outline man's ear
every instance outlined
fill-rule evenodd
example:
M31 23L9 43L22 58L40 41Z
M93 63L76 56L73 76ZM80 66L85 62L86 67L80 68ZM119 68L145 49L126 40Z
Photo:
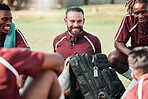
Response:
M65 23L67 26L67 18L64 18Z
M85 19L84 17L83 20L83 24L84 26Z
M138 81L138 80L135 74L132 72L131 75L132 78Z

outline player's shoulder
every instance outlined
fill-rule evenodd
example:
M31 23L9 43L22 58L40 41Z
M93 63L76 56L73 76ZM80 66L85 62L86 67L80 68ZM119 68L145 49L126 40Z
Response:
M54 39L54 43L56 43L64 39L65 37L66 39L65 33L64 33L57 35Z
M64 37L65 35L65 33L62 33L58 35L54 38L56 39L59 39Z
M22 31L20 29L16 28L15 27L15 31L16 35L23 35Z
M98 37L93 34L87 32L85 36L91 39L100 39Z
M18 32L16 33L21 32L21 30L17 28L15 28L15 32Z
M124 17L124 19L133 20L134 20L134 14L131 14L131 16L128 12Z
M126 99L131 99L137 95L138 85L137 83L136 85L129 90L126 95Z
M24 53L26 51L30 51L30 50L26 48L22 48L18 47L19 48L11 48L9 49L5 48L1 48L0 51L1 56L3 53L4 55L8 54L10 57L10 55Z

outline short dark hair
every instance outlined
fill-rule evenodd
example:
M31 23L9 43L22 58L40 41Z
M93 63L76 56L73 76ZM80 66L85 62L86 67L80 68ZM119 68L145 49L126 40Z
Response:
M143 68L147 67L148 68L148 47L146 46L142 46L144 47L137 47L132 50L129 55L128 60L129 65L131 68L135 68L135 69L139 68ZM148 73L148 69L147 70Z
M11 11L10 7L3 3L0 3L0 10L6 10Z
M72 7L70 7L67 9L65 15L66 13L66 19L67 17L68 12L72 11L81 12L83 15L84 17L84 12L80 7L74 6Z

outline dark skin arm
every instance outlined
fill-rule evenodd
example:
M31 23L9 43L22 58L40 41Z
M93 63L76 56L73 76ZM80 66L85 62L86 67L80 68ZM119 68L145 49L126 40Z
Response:
M128 56L130 55L128 54L132 51L128 48L127 48L126 44L123 42L119 42L115 41L114 45L117 50L122 53Z
M45 56L43 65L41 69L42 70L48 70L46 69L51 70L53 70L58 76L62 73L64 65L64 60L62 56L56 53L53 53L49 54L45 53Z
M58 82L57 77L62 73L64 65L64 60L62 56L56 53L44 53L44 59L43 64L41 68L41 72L40 73L35 79L29 78L27 83L23 90L23 93L21 95L22 98L20 99L59 99L60 95L61 95L61 91L60 86Z

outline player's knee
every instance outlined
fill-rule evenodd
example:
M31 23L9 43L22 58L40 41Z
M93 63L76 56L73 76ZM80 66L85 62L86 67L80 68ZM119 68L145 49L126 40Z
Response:
M51 76L52 84L51 86L52 88L51 87L52 91L50 94L51 97L55 96L53 97L55 98L49 98L52 99L59 99L59 97L60 97L62 92L61 89L61 88L57 79L57 77L56 73L53 72L51 73L52 77ZM55 93L56 93L56 94L55 95Z
M117 65L118 60L116 56L115 55L111 53L111 54L108 55L108 60L112 68L115 68Z
M61 90L61 88L59 84L59 83L55 86L57 86L56 89L57 89L56 93L58 94L56 94L58 98L62 95L60 94L63 94ZM57 80L57 82L58 82L58 81Z

